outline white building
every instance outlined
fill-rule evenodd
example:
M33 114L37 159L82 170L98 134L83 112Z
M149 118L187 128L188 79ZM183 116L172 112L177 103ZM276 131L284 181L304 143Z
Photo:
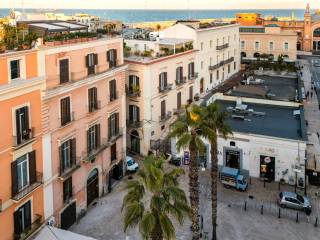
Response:
M199 80L196 84L196 92L204 93L225 81L240 70L239 32L239 25L237 24L220 23L202 24L197 21L178 21L176 24L164 30L162 35L167 38L181 38L192 39L194 43L194 48L198 50L196 57L196 64L195 68L198 73L199 71Z

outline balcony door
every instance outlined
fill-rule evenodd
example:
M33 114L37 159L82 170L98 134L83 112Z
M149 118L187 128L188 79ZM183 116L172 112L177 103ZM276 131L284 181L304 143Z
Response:
M190 80L194 75L194 62L192 62L188 64L188 76Z
M167 86L167 72L162 72L161 74L160 72L159 79L159 88L160 90L164 90Z
M164 119L166 115L166 101L164 100L162 101L161 102L161 119Z
M31 227L31 202L30 200L27 202L19 208L18 209L18 210L14 212L14 233L19 236L22 233Z
M60 152L60 175L64 173L64 172L72 167L76 164L76 139L74 138L72 139L70 139L61 144L59 152Z
M178 92L177 95L177 109L181 109L181 92Z
M140 120L140 110L138 106L133 105L129 105L129 119L131 123L139 122Z
M134 75L130 75L129 78L129 92L132 93L133 93L139 90L139 77L138 77Z
M31 137L30 134L31 132L29 124L29 113L28 106L26 106L21 108L20 108L15 111L16 117L16 144L20 144L27 140Z
M60 80L60 84L64 83L69 82L69 59L63 59L59 61Z
M114 137L119 134L119 113L115 113L111 115L108 120L108 133L109 139L113 137Z

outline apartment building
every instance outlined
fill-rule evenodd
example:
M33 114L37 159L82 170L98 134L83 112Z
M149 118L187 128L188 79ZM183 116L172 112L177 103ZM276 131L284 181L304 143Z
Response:
M184 38L193 40L193 44L195 49L199 50L196 55L195 66L196 71L199 73L199 79L196 83L196 87L195 92L200 93L203 88L204 92L210 90L223 82L239 71L240 67L239 35L239 24L217 23L203 24L197 21L177 21L176 24L168 28L163 31L163 36L167 38Z
M45 184L44 191L45 215L46 219L54 215L54 223L64 229L68 229L76 220L77 216L85 211L96 198L111 190L114 182L123 176L123 162L126 146L124 134L126 130L125 121L125 72L127 67L123 63L123 39L118 36L105 38L89 39L76 43L64 43L57 46L47 45L40 46L40 58L42 74L46 75L46 89L43 95L42 113L43 135L43 149L46 160L44 164L44 178Z
M152 41L148 40L133 40L125 39L126 46L132 51L126 53L125 61L129 66L126 86L127 92L127 144L129 152L143 155L147 155L150 150L159 150L168 134L170 124L176 120L176 116L183 111L183 105L187 104L188 102L198 100L196 93L195 84L198 79L198 74L195 70L195 63L197 50L193 49L193 44L191 39L164 38Z
M43 171L44 167L43 162L42 133L41 110L41 93L45 86L45 76L38 70L37 50L27 50L23 51L13 51L0 54L0 110L1 114L0 121L1 136L0 147L0 179L1 183L0 192L0 237L3 240L20 239L25 239L40 226L44 219L43 190Z
M242 58L259 58L262 54L266 54L270 57L268 58L277 60L279 55L283 55L285 59L295 61L297 56L297 43L298 37L296 32L292 30L282 30L279 26L272 24L274 25L260 26L240 26L240 49Z

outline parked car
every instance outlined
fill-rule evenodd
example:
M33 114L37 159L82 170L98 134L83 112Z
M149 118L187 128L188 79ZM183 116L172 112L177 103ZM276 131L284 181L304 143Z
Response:
M306 212L311 212L311 203L309 199L309 198L300 195L293 192L280 192L278 198L278 203L280 206L281 207L294 208L292 209L302 210Z
M173 156L172 157L169 161L170 164L177 166L181 166L182 164L182 158L181 157Z
M126 156L126 170L129 172L134 172L138 170L139 168L138 162L137 164L132 157L128 156Z

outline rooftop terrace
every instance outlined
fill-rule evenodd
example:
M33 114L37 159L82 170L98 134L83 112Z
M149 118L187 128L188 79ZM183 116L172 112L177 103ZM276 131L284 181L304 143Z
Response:
M220 106L221 108L228 111L230 115L227 122L234 132L253 134L261 135L280 138L296 140L306 141L306 130L303 106L299 108L295 107L290 107L280 106L241 102L218 100L216 101Z

